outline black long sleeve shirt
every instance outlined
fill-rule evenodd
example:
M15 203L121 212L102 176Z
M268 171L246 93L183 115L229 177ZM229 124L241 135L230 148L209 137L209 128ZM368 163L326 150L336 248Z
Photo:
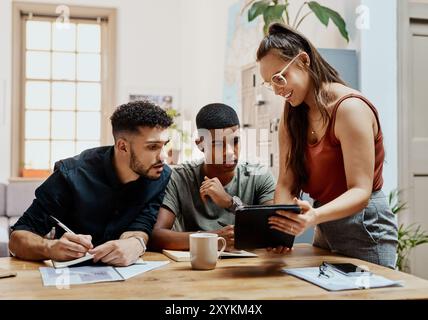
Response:
M123 232L130 231L142 231L150 235L156 220L158 212L165 194L165 189L170 177L171 170L166 164L159 179L153 180L141 177L134 181L124 184L120 183L114 169L112 161L114 148L111 146L89 149L74 157L57 162L53 174L35 191L35 198L32 204L12 228L12 230L27 230L42 236L46 235L55 225L56 229L56 238L61 237L64 232L49 216L54 216L76 233L81 234L87 234L92 236L92 243L96 246L110 240L118 239Z

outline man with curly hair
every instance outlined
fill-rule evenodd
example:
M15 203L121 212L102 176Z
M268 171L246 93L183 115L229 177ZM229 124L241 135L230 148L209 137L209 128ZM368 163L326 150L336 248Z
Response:
M93 261L116 266L126 266L135 262L144 252L159 210L171 172L170 168L164 164L165 157L164 146L168 142L166 129L172 124L172 120L163 109L149 101L137 101L119 106L111 117L115 145L90 149L74 157L59 161L55 164L54 173L35 191L35 198L32 204L12 228L9 247L12 254L19 258L29 260L39 260L52 259L58 261L67 261L82 257L88 253L93 255ZM75 232L64 232L55 219L67 226ZM47 238L45 235L55 233L54 237Z

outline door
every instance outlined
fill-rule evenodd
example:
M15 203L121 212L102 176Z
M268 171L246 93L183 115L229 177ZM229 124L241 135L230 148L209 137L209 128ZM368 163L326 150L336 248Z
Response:
M408 143L409 147L409 194L408 200L411 222L420 224L423 229L428 231L428 207L426 201L428 193L428 16L426 20L410 20L410 34L411 32L409 58L410 76L408 114L409 127L408 132L409 139ZM412 256L411 270L413 274L428 279L428 244L424 244L414 249Z
M277 179L278 174L278 158L277 135L279 119L282 113L284 103L281 97L277 96L273 92L261 85L262 80L260 76L257 64L255 63L242 68L242 115L241 113L242 124L246 137L246 151L247 160L252 163L256 162L268 167Z

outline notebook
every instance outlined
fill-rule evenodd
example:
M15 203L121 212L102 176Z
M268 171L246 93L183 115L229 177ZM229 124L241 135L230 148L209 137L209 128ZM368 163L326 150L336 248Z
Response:
M3 269L0 269L0 278L2 278L13 277L17 275L17 273L16 272Z
M181 262L190 261L190 251L165 250L165 248L162 252L164 255L170 258L175 261ZM221 253L220 257L225 258L242 258L257 257L257 254L242 250L238 250L240 251L226 252L225 251Z
M93 261L93 255L92 255L88 253L84 256L73 260L67 261L57 261L51 260L54 267L54 268L58 269L59 268L74 267L94 264Z

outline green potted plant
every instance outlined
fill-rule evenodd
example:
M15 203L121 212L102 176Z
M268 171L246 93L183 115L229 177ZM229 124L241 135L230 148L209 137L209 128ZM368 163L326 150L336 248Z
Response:
M420 245L428 243L428 232L424 231L421 226L415 223L408 225L404 225L403 223L399 225L398 234L397 260L396 267L399 271L409 272L410 270L408 262L409 255L412 249ZM391 210L394 214L398 214L402 210L406 209L406 203L402 203L399 197L401 192L397 190L394 190L390 192L388 200Z
M168 150L168 164L178 164L180 160L179 158L181 150L181 148L184 144L188 142L189 138L189 134L180 128L175 120L181 116L181 115L177 109L171 107L166 109L167 114L173 119L174 123L170 126L169 131L173 141L170 141L170 146ZM179 139L177 139L177 134L178 136Z
M345 21L339 13L327 7L322 5L315 1L305 1L300 7L293 19L290 16L289 8L290 0L251 0L244 6L243 11L248 8L248 20L249 22L255 19L259 16L263 16L264 22L264 26L263 30L266 35L269 25L273 22L280 22L285 23L297 30L302 23L310 14L314 13L321 23L327 27L331 19L338 29L343 38L349 43L349 37ZM306 7L310 10L304 14L302 13Z

